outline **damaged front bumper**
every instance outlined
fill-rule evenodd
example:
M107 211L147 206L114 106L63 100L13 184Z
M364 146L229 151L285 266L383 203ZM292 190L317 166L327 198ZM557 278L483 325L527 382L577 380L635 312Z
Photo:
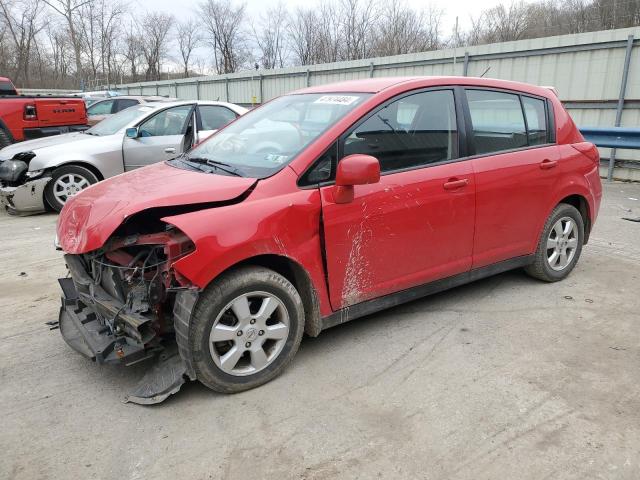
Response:
M16 187L8 186L0 186L0 206L12 215L30 215L45 212L46 210L44 199L44 189L51 180L51 177L42 177L25 183Z
M96 284L83 267L77 257L66 255L65 259L72 277L59 279L62 295L58 325L63 338L68 345L84 356L100 364L131 365L151 359L157 361L128 396L125 401L142 404L158 403L179 390L186 380L195 380L195 374L179 353L174 336L158 334L154 316L137 313L128 302L123 302L108 293L100 284ZM184 312L184 305L194 305L198 293L192 289L177 291L175 303L181 317L190 317L191 312ZM189 298L186 303L182 297Z

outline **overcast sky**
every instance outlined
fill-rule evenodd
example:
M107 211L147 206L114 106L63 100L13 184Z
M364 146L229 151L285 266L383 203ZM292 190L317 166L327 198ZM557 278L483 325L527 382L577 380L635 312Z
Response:
M433 0L429 2L418 0L407 0L408 4L417 10L423 8L429 3L440 8L445 11L446 34L453 29L455 21L457 15L461 26L466 26L470 15L476 15L482 10L498 4L500 0ZM169 12L178 17L188 16L197 6L199 0L149 0L133 0L132 4L136 4L143 10L160 10ZM261 0L245 0L244 2L247 6L247 13L252 17L257 16L277 1ZM308 6L318 3L313 0L282 0L293 9L299 6ZM243 3L239 1L235 3Z
M501 0L432 0L428 2L424 0L406 0L409 5L418 10L424 8L429 4L444 10L444 16L441 34L446 38L452 35L457 15L459 19L459 30L462 31L470 25L469 16L477 16L482 10L497 5ZM173 14L176 18L186 18L193 14L200 0L134 0L130 3L143 11L159 10ZM248 17L257 19L270 5L274 5L279 0L244 0ZM293 10L297 7L302 6L308 7L317 4L318 0L281 0ZM204 48L199 50L198 57L202 57L205 52ZM233 3L241 3L241 0L237 0ZM504 0L505 4L509 0Z

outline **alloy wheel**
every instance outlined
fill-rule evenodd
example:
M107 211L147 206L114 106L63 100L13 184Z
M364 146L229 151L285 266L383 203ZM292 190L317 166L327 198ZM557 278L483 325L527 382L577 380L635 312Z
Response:
M63 175L56 180L53 189L53 193L56 199L62 204L63 204L67 201L69 197L74 196L82 190L90 186L89 180L81 175L73 173L69 173Z
M561 217L554 225L549 234L546 245L547 253L547 260L550 267L556 271L560 271L566 268L571 262L576 254L578 243L578 229L575 221L569 217Z
M282 351L289 335L290 319L286 308L281 300L271 293L257 291L241 295L230 302L217 317L212 326L209 338L210 354L215 364L225 373L236 376L245 376L259 372L272 363Z

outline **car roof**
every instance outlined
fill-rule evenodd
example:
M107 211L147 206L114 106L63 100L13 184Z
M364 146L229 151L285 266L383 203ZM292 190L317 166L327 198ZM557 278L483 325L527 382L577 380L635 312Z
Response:
M525 83L498 79L488 78L457 76L414 76L410 77L387 77L353 80L305 88L294 92L295 94L314 93L378 93L393 87L404 88L408 90L424 87L447 85L482 86L492 88L501 88L525 92L547 97L551 93L549 89Z
M10 81L10 79L9 78L0 76L0 81Z
M174 100L161 101L148 103L140 105L146 107L156 109L172 107L176 106L189 105L195 103L200 105L225 106L235 110L240 109L245 109L239 105L234 104L227 102L218 101L196 100Z

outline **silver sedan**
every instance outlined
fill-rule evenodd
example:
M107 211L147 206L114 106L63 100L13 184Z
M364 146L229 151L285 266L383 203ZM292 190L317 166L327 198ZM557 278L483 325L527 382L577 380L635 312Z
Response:
M246 112L245 108L225 102L195 101L181 101L146 104L129 108L108 118L86 131L38 139L15 144L0 150L0 202L11 214L27 214L43 212L48 206L57 211L61 210L68 198L100 180L146 165L173 158L210 136L220 128Z

